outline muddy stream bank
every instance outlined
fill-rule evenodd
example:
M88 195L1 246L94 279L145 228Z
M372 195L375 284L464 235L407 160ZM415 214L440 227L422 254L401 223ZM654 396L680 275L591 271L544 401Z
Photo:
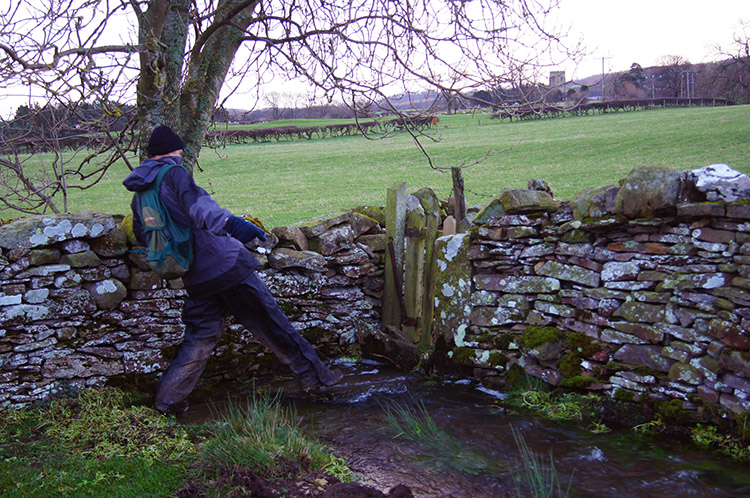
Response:
M607 433L593 433L572 423L553 422L503 405L503 394L482 389L471 379L456 379L433 382L417 375L394 370L384 365L368 362L358 363L342 361L338 365L345 373L344 382L324 395L313 397L300 393L294 382L258 382L255 387L281 393L282 402L293 406L302 426L343 456L359 481L385 492L399 484L408 485L415 497L475 498L517 496L514 477L519 469L520 453L514 431L519 434L534 453L549 462L550 451L564 490L570 483L570 497L729 497L750 496L750 465L738 464L725 457L699 449L688 442L660 436L639 436L629 429L614 429ZM447 431L459 445L440 450L397 437L387 424L388 406L423 407L440 429ZM224 404L229 396L239 400L252 395L251 386L227 386L217 390L196 392L190 409L180 420L185 423L205 421Z

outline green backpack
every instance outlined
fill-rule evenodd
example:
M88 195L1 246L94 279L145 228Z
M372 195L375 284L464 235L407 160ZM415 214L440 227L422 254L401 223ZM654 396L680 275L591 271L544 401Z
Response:
M147 261L152 270L161 277L168 280L182 277L189 269L193 260L193 248L192 227L183 228L177 225L172 219L159 194L161 183L165 175L176 164L169 164L162 167L156 178L147 189L136 193L138 207L147 243Z

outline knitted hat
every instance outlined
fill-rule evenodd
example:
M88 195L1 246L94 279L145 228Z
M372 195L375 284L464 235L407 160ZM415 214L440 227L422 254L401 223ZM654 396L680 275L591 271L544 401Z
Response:
M166 154L177 150L184 149L185 145L182 139L168 126L159 126L152 131L147 147L147 152L149 156L154 156Z

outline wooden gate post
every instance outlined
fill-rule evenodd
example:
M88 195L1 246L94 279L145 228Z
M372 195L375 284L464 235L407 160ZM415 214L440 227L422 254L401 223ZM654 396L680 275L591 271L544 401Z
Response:
M386 232L389 246L394 250L386 250L385 267L385 286L383 300L383 326L392 326L401 329L401 301L403 297L403 288L401 283L403 272L404 250L404 233L407 197L407 186L405 182L393 186L387 190L386 219Z
M467 231L470 225L466 217L466 206L464 190L464 181L461 167L451 167L453 191L455 209L456 229L457 233L462 233Z
M405 267L404 276L404 300L406 317L402 317L404 335L416 343L420 341L421 332L418 321L422 314L425 272L424 264L425 252L425 212L418 198L409 195L407 203L407 211L405 229L406 245L404 263Z
M429 347L433 341L434 305L434 284L437 267L434 246L439 230L441 221L439 200L431 188L423 188L412 195L418 198L425 212L424 247L424 263L423 296L422 313L417 326L421 330L420 343Z

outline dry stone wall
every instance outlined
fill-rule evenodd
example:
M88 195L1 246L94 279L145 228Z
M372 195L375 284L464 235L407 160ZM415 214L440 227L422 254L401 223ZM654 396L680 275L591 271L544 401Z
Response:
M93 211L66 215L26 217L0 227L0 408L22 407L66 389L101 385L111 377L126 374L147 374L164 370L182 336L181 310L186 294L179 281L163 281L148 270L141 253L135 253L119 218ZM277 227L267 242L253 248L262 264L259 272L296 327L326 357L344 354L354 342L357 323L379 324L384 233L376 219L347 210L291 227ZM257 370L274 366L274 356L253 340L251 332L230 322L205 375L208 381L231 375L234 380L249 377Z
M716 193L716 181L705 187L703 176L674 171L643 169L634 171L618 185L583 191L570 202L557 202L546 192L535 190L505 190L478 214L471 233L439 238L439 272L436 304L438 317L449 318L450 327L437 326L436 333L449 342L452 361L470 368L489 382L516 367L551 384L598 391L623 400L678 400L686 410L720 406L724 411L738 413L750 410L750 205L744 195L736 196L739 185L750 185L746 180L728 182L729 200Z
M553 385L590 390L624 400L677 400L682 408L744 413L750 406L750 179L725 166L717 165L690 173L649 168L635 170L617 185L582 191L567 203L555 200L545 182L533 182L528 190L505 190L473 216L473 226L468 233L440 237L436 240L434 354L422 366L459 366L491 384L518 368ZM152 374L165 368L182 336L180 313L185 294L179 281L162 281L153 275L133 248L120 217L86 212L63 216L26 217L0 227L0 408L22 407L66 388L94 386L127 374ZM295 325L325 358L349 354L381 324L384 255L387 244L383 208L357 208L274 230L268 241L252 248L262 263L260 274ZM229 377L238 381L276 366L274 359L242 326L230 322L205 375L207 382Z

